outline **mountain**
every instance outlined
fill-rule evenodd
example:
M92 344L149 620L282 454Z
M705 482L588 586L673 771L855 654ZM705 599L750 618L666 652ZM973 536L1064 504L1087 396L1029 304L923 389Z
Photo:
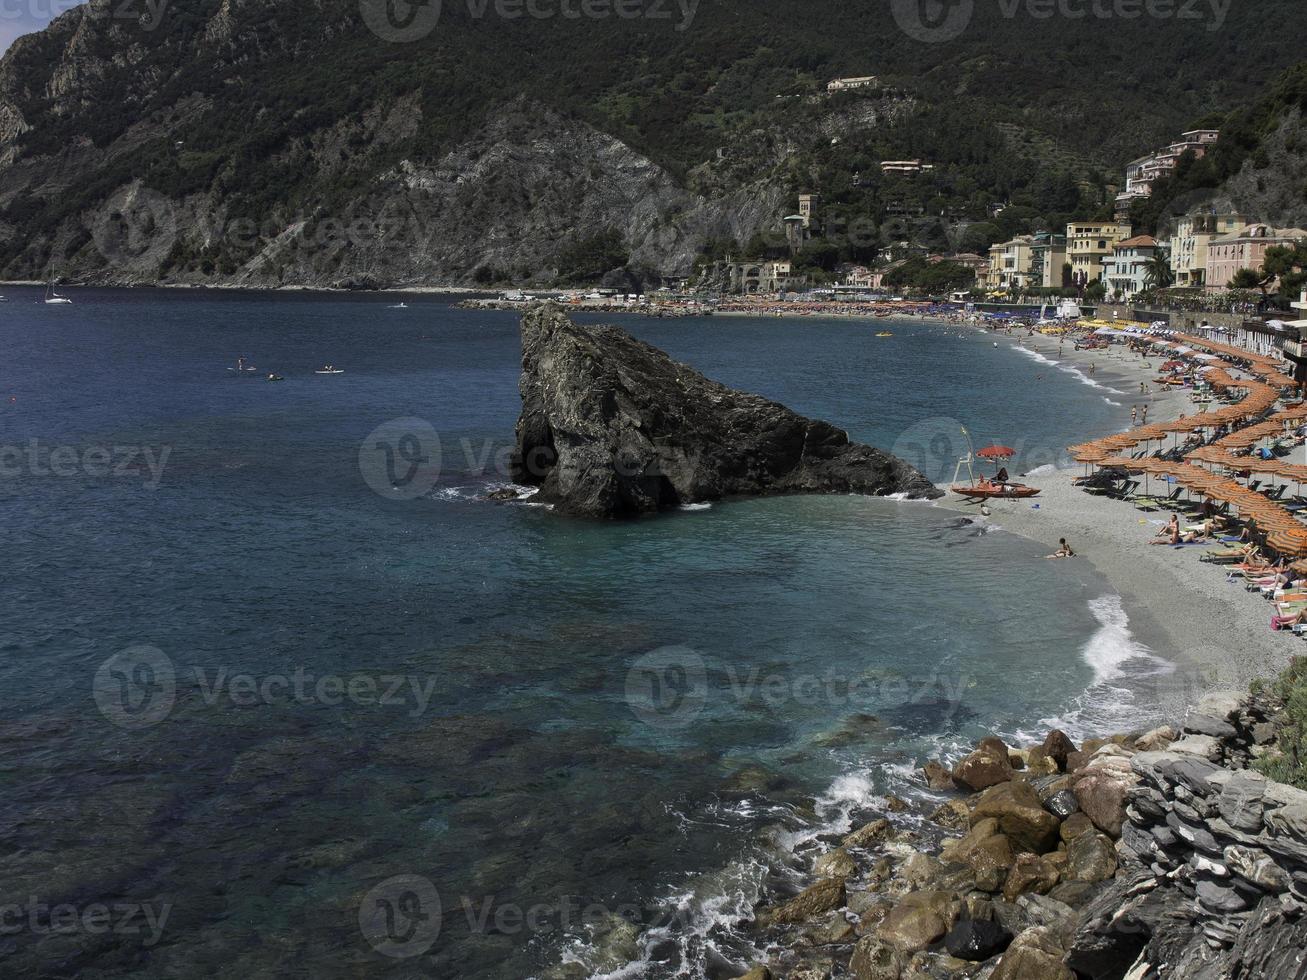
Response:
M817 191L831 225L866 220L874 233L834 246L850 258L897 231L883 226L893 213L946 214L952 227L983 218L989 201L1019 202L1030 220L1104 204L1121 165L1201 118L1251 102L1294 57L1282 40L1307 26L1307 11L1291 0L1261 0L1252 14L1212 0L1176 4L1198 19L1044 18L1022 0L937 2L943 19L923 20L914 0L885 0L853 5L826 0L458 0L411 6L399 0L93 0L16 43L0 62L0 279L67 277L86 281L328 285L341 283L542 282L588 274L575 257L592 254L664 274L689 271L699 254L736 250L759 232L774 231L800 191ZM930 158L938 169L930 182L882 176L878 161L902 156ZM877 87L827 97L828 78L876 74Z

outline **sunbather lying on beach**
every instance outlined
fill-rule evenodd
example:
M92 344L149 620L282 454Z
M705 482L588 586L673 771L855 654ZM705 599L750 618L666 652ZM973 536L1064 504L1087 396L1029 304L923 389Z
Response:
M1064 537L1059 540L1059 549L1053 554L1046 556L1047 559L1063 559L1076 557L1076 554Z

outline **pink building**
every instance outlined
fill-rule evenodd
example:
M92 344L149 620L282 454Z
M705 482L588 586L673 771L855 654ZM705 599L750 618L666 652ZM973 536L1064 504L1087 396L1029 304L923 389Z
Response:
M1267 251L1273 245L1291 246L1296 242L1307 238L1307 230L1297 228L1279 229L1263 224L1256 224L1231 233L1213 238L1208 247L1206 278L1208 292L1220 292L1226 290L1234 276L1242 269L1260 270Z

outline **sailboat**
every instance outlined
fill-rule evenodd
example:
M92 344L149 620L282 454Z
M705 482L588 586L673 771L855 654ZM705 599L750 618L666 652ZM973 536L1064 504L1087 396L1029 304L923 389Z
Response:
M52 305L72 304L72 300L61 296L53 292L53 283L47 284L47 292L44 301L45 304Z

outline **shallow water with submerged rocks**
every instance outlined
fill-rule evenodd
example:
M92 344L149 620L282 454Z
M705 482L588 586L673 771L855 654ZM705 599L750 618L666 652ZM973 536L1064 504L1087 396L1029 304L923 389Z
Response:
M519 407L517 317L419 296L395 311L390 297L68 290L73 306L44 307L38 290L9 289L0 335L7 351L3 443L23 450L0 484L6 531L4 659L3 905L131 904L169 910L159 933L25 928L0 940L8 964L30 974L93 968L133 976L430 971L457 977L734 975L757 956L759 936L737 922L806 881L814 840L854 829L884 812L886 794L908 795L916 765L994 731L1015 736L1051 720L1079 736L1150 708L1166 670L1139 647L1128 611L1087 563L1044 563L1041 548L927 505L831 496L730 502L626 525L568 521L537 506L489 503ZM946 325L877 322L610 318L714 378L846 428L852 438L894 450L942 481L963 449L958 427L1022 450L1011 471L1059 463L1063 446L1121 427L1108 378L1093 384ZM376 476L404 475L416 418L439 435L440 472L416 495ZM239 355L286 379L276 384L226 371ZM161 715L141 695L166 690L172 693ZM100 467L100 449L133 465ZM329 362L347 373L315 376Z

